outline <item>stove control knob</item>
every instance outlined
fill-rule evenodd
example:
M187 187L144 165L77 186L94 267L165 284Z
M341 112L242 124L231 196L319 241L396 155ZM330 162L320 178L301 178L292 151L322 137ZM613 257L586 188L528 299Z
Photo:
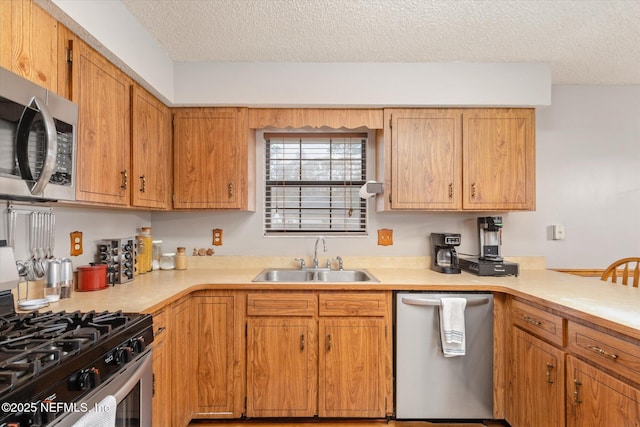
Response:
M90 390L96 387L100 384L100 379L99 370L95 368L90 368L78 372L70 377L69 382L71 387L77 390Z
M144 351L146 347L145 341L143 337L139 337L131 339L130 344L131 347L136 354L142 353Z
M131 347L121 347L117 349L116 349L114 353L114 358L115 362L117 365L121 365L127 363L132 360L133 356L133 351Z

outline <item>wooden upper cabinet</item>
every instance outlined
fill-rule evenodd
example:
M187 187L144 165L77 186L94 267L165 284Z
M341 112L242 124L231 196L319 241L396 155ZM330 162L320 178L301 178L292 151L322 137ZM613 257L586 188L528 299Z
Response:
M463 208L477 210L535 210L535 115L533 109L474 109L463 113L463 183L465 189L463 203Z
M377 135L379 179L383 179L385 184L385 196L377 201L378 210L506 211L535 209L535 114L533 109L385 109L385 132Z
M171 116L170 109L138 85L134 84L132 88L131 133L132 141L131 150L132 154L131 201L132 206L164 209L168 209L170 205L171 188L171 137Z
M73 58L71 73L71 98L79 107L77 173L77 183L76 196L77 200L110 205L129 206L130 198L131 173L130 166L130 87L133 81L120 70L79 39L74 38L68 42L73 45Z
M462 147L461 114L455 110L385 110L385 121L390 127L390 158L391 194L390 204L392 209L424 209L455 210L461 208L461 165Z
M58 63L61 59L58 53L58 24L56 20L31 0L0 0L0 66L9 70L54 92L58 92L58 76L57 71Z
M179 108L174 110L174 194L173 207L179 209L235 209L250 210L255 202L249 196L249 173L255 168L249 168L249 145L251 138L247 122L247 108Z

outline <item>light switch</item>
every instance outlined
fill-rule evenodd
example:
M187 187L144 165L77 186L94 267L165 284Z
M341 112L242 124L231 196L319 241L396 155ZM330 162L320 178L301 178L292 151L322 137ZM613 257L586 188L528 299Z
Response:
M563 225L553 225L552 228L552 239L555 240L564 240L565 238L565 229Z

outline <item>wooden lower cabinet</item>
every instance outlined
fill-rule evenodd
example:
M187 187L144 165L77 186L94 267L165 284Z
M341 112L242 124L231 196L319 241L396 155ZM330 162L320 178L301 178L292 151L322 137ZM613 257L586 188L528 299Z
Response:
M596 427L605 426L628 427L640 427L640 389L631 386L605 373L599 369L572 356L567 356L567 427Z
M190 346L193 364L192 389L192 410L193 418L240 418L244 405L242 382L243 377L241 354L244 347L243 342L243 313L239 310L241 295L233 291L202 291L192 296L190 304L195 337Z
M171 309L170 323L171 327L169 337L172 363L171 370L171 388L172 392L171 405L171 427L183 427L188 425L192 417L192 411L193 395L195 390L194 383L194 369L193 358L195 334L191 309L191 301L190 296L174 303Z
M391 292L367 293L321 292L293 293L254 293L247 295L247 417L291 417L382 418L392 413L392 385Z
M557 348L515 327L513 331L512 358L512 374L509 381L510 392L508 394L512 400L512 404L508 405L507 419L513 427L564 427L564 352Z
M316 415L317 377L317 364L316 321L311 318L257 318L247 320L247 417L310 417Z
M163 309L153 314L153 320L154 340L152 345L153 357L153 386L152 409L152 424L155 426L165 426L171 424L171 369L170 348L167 337L168 333L168 309Z
M370 319L325 319L321 318L319 322L319 387L318 416L323 417L361 417L380 418L385 416L384 370L385 352L385 325L384 320L374 318Z

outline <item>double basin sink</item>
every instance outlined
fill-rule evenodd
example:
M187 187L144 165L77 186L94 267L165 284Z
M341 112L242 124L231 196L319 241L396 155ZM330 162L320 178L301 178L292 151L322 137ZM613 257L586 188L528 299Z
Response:
M350 270L335 270L313 269L304 270L298 269L266 269L253 279L253 282L294 282L298 283L311 282L339 282L344 283L367 282L379 282L376 278L367 271L358 269Z

